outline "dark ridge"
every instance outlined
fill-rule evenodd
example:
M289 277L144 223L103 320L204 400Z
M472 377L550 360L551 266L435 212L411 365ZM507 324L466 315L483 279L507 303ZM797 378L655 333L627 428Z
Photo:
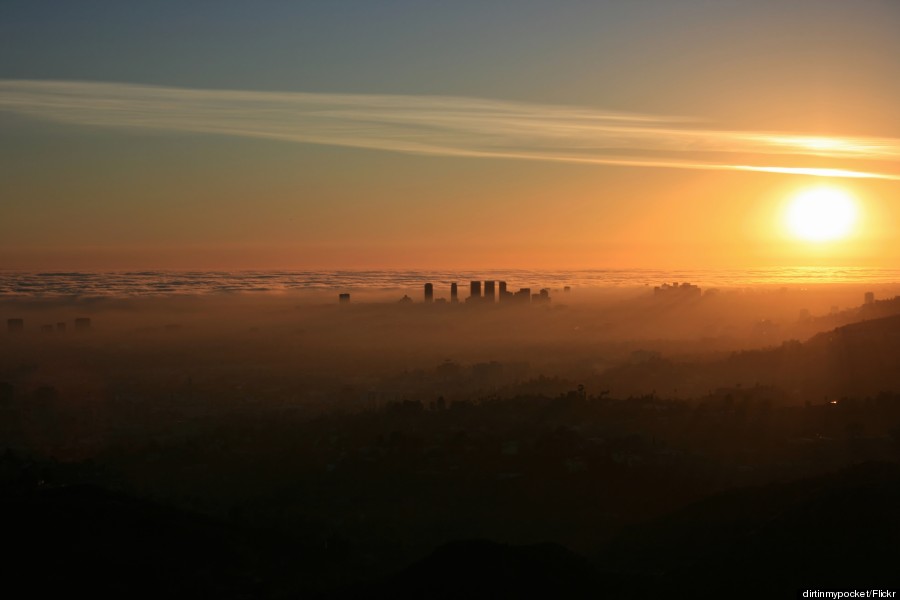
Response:
M890 340L895 342L900 341L900 315L895 315L865 320L838 327L833 330L820 333L809 339L808 344L812 346L833 342L843 337L854 342L858 342Z
M900 464L864 463L826 476L717 494L659 519L628 528L602 553L601 564L632 583L621 590L621 598L640 597L669 590L689 590L692 597L795 597L799 589L891 588L900 584L896 566L900 560Z
M28 597L70 597L84 594L92 598L259 598L263 591L249 574L250 562L240 540L224 527L209 519L89 485L70 485L3 494L1 502L4 560L4 590L28 590Z
M547 543L516 546L485 540L453 541L439 547L430 555L384 581L370 586L357 586L346 589L334 597L347 598L356 597L442 599L479 597L492 598L597 598L598 584L594 570L586 559L557 544Z

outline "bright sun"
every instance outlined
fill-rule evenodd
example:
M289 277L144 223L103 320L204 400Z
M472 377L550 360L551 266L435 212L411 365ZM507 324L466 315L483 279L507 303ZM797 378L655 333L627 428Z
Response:
M793 236L808 241L820 242L840 239L845 237L851 233L857 218L857 208L854 199L847 193L839 189L827 187L818 187L801 192L791 200L786 212L786 223Z

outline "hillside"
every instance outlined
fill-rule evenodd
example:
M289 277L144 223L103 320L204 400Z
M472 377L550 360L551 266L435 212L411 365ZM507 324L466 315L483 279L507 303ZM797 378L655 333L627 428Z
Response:
M900 354L900 315L852 323L814 336L805 342L790 341L773 348L737 352L723 358L698 362L681 361L653 355L611 369L598 376L591 386L609 390L615 396L655 393L664 397L701 397L720 388L759 386L771 386L779 389L782 400L793 403L817 402L845 397L863 398L884 392L900 390L900 371L897 359Z

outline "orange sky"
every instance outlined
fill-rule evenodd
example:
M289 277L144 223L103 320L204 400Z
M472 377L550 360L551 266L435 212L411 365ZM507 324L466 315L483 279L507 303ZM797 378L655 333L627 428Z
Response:
M900 79L897 75L899 9L891 3L816 2L816 13L765 1L752 8L696 3L648 3L643 9L572 4L569 14L535 2L533 14L511 23L500 6L413 9L378 33L366 28L365 15L387 9L356 4L360 21L342 22L326 7L277 9L285 14L254 14L264 26L247 32L240 14L227 13L170 35L170 46L158 45L166 21L122 9L103 22L88 22L63 7L51 19L23 6L14 9L0 40L0 215L0 269L486 268L723 267L797 265L894 266L900 257L897 199L900 192ZM801 242L787 237L782 221L787 201L806 188L835 185L855 197L861 218L849 239L825 243ZM775 170L835 168L867 176L824 178ZM285 22L312 28L301 49ZM172 56L172 45L192 43L193 53ZM245 42L240 55L225 32Z

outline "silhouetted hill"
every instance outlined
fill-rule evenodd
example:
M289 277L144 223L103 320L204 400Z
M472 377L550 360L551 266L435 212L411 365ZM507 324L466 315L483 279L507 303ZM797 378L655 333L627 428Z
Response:
M900 316L890 316L850 324L816 335L805 342L789 341L772 348L737 352L724 359L700 362L688 362L656 356L616 367L599 376L595 385L610 390L614 396L655 392L661 396L700 397L719 388L761 385L779 387L783 396L796 403L811 401L816 403L828 398L873 396L884 391L900 391L900 371L895 357L900 356Z
M802 345L807 368L801 371L804 378L802 385L807 389L816 389L817 383L827 384L828 388L820 385L820 392L839 396L858 397L877 394L882 391L900 391L900 371L897 367L897 358L900 354L900 316L891 316L846 325L829 332L818 334Z
M845 336L853 341L865 343L889 341L896 343L900 342L900 315L865 320L845 325L828 332L822 332L809 339L808 344L813 345L824 343L833 342L836 336Z
M864 463L827 476L719 493L666 516L627 528L592 562L556 544L515 546L482 540L452 542L444 545L427 557L379 584L356 586L339 597L444 598L482 597L611 598L686 597L695 598L793 598L805 589L895 589L900 582L896 568L900 552L900 464Z
M89 485L72 485L3 493L0 505L5 553L3 586L5 590L29 590L27 597L65 597L86 595L93 598L201 598L257 598L262 591L249 574L250 563L237 537L224 527L208 519Z
M372 589L355 589L347 592L347 597L413 598L431 599L479 597L492 598L598 598L599 587L595 572L587 560L561 546L549 543L515 546L484 540L469 540L448 543L440 547L432 554Z
M675 590L689 591L692 597L795 597L797 590L857 587L861 589L899 585L897 566L900 555L900 464L866 463L826 476L756 488L734 490L712 496L665 517L629 528L604 552L602 563L632 582L621 590L621 597L638 597Z

